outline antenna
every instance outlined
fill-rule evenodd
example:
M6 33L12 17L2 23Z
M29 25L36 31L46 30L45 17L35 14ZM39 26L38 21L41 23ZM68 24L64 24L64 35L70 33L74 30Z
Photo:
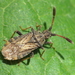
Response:
M69 42L73 44L73 42L68 38L57 34L53 34L52 32L51 36L58 36L65 39Z
M49 29L47 30L51 31L52 27L53 26L56 13L56 9L57 8L53 7L53 16L51 25Z

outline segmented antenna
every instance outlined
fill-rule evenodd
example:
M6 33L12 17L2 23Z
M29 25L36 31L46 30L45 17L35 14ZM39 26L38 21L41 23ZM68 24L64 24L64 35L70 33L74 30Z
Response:
M54 33L50 34L53 36L58 36L65 39L69 42L73 44L73 43L69 38L56 34L52 34Z
M56 13L56 10L54 6L53 9L53 16L51 25L49 29L47 30L51 31L52 27L53 26Z

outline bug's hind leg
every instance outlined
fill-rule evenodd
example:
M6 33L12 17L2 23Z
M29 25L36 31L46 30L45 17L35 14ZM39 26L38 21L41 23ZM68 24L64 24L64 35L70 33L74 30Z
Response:
M12 38L15 34L16 32L18 35L22 35L23 34L19 31L14 31L14 32L11 37Z
M11 43L7 40L2 40L6 42L7 43L3 46L5 46L9 44Z
M24 59L22 59L22 61L25 60L27 60L33 57L34 55L34 53L32 51L30 57L28 57Z
M22 33L20 31L14 31L14 32L10 38L11 40L8 41L7 40L4 40L6 42L5 47L7 45L10 44L11 41L15 40L12 37L14 36L15 33L19 34L19 35L22 35ZM12 38L12 39L11 38Z
M31 55L28 57L20 60L18 64L19 66L20 62L21 62L25 60L31 61L29 59L33 57L34 55L33 51L32 53L31 51ZM29 64L29 62L26 63Z

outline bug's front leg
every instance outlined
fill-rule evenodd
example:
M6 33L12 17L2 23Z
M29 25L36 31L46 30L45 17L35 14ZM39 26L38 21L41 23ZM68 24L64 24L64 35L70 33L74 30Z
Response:
M18 35L22 35L23 34L19 31L14 31L14 32L11 37L12 38L15 34L16 32Z
M51 48L55 49L55 47L53 47L53 43L51 42L47 42L44 44L49 44Z
M50 47L53 48L56 53L63 59L65 58L59 53L59 52L55 50L55 47L53 47L53 43L51 42L46 42L46 44L50 44Z

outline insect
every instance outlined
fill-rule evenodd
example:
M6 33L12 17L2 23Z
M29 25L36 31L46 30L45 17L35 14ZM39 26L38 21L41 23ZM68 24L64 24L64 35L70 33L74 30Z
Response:
M67 40L68 42L73 43L70 39L60 35L56 34L55 34L51 32L55 17L56 13L56 10L54 6L53 8L53 16L51 26L50 25L49 29L45 30L42 32L39 30L35 30L31 27L28 28L31 28L31 32L28 33L23 35L21 32L17 31L15 31L11 37L12 38L8 41L6 41L6 43L1 52L2 52L2 54L6 60L17 60L22 58L30 54L30 52L33 56L34 52L32 52L38 48L42 48L43 50L43 45L46 44L53 44L50 42L48 42L45 40L53 36L58 36L63 38ZM13 37L15 33L19 34L19 36L17 37ZM42 55L45 51L45 49L40 55L42 58ZM25 59L28 59L32 57L32 56L28 57ZM26 29L28 29L27 27Z

